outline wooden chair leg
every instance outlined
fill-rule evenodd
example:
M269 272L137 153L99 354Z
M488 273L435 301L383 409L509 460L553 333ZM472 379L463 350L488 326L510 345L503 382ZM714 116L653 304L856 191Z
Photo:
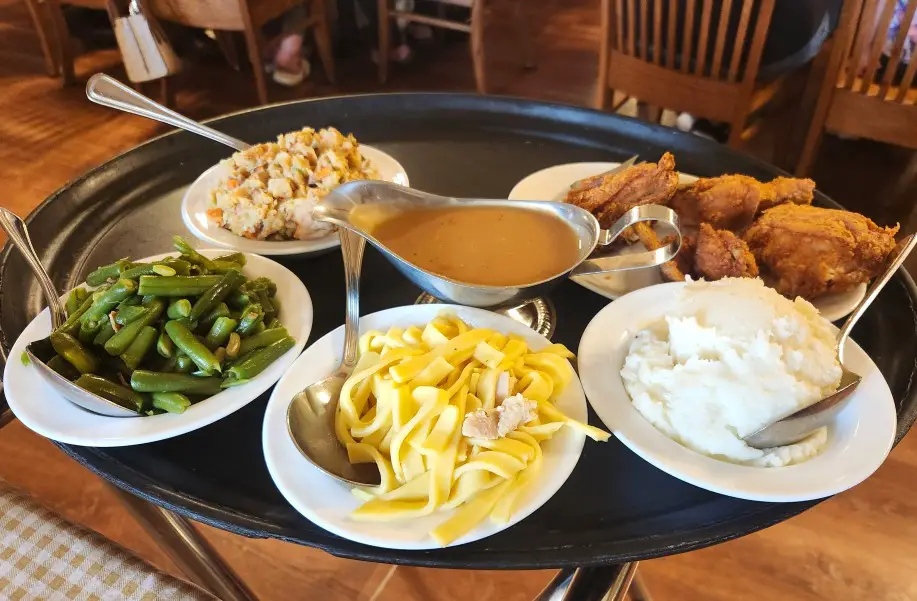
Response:
M529 11L526 10L526 4L525 0L516 0L514 8L514 23L522 58L523 69L528 70L534 70L537 66L537 62L535 54L535 46L533 42L533 31Z
M637 117L641 120L654 123L658 123L661 118L662 112L661 108L638 100L637 105Z
M58 56L58 63L63 84L69 85L75 82L74 58L73 46L69 30L62 10L58 0L47 0L48 9L51 16L53 29L57 40Z
M174 108L175 104L175 88L168 76L167 76L160 79L160 94L161 102L167 107Z
M314 37L318 53L327 77L331 84L336 84L336 78L332 44L326 8L325 4L325 0L317 0L312 3L313 14L316 19L313 29Z
M259 104L268 104L268 99L267 83L262 61L262 56L263 38L259 29L254 27L247 22L244 33L248 55L253 70L257 95Z
M378 75L380 84L385 84L388 78L389 62L390 38L390 30L391 24L389 10L389 0L378 0L377 3L378 36L379 40L378 57Z
M29 11L32 21L38 37L44 60L46 72L51 77L57 77L60 71L57 61L57 52L51 43L53 32L47 30L49 29L47 21L44 17L42 7L37 2L37 0L26 0L26 5Z
M471 50L475 76L476 85L478 93L483 94L487 94L486 71L486 57L484 47L484 19L485 13L484 0L474 0L471 10Z

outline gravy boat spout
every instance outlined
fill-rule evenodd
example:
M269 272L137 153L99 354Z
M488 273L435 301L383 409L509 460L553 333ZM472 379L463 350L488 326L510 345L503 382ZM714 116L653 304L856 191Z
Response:
M546 294L566 277L654 267L674 258L682 244L677 215L669 208L657 205L645 205L632 208L608 230L603 230L593 215L578 206L558 202L455 198L440 196L386 182L370 181L357 181L341 185L325 196L315 207L312 215L314 219L332 223L362 236L386 256L400 272L427 293L445 302L477 307L494 307L515 305ZM395 253L372 234L379 225L407 211L422 208L443 208L458 206L498 207L539 211L561 219L572 229L578 242L578 258L569 268L544 280L513 286L486 286L460 282L420 268ZM656 221L668 227L675 236L675 240L656 250L624 255L609 253L607 248L630 226L641 221Z

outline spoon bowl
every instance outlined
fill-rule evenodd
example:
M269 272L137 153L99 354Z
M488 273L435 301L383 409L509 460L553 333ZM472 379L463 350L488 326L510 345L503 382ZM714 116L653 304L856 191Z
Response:
M837 357L843 371L837 390L832 394L817 402L743 438L744 442L752 447L762 449L788 445L801 441L819 429L832 423L837 415L846 407L863 378L858 374L848 369L844 364L844 349L852 329L917 244L917 236L912 234L904 239L899 244L900 251L895 259L889 263L885 271L875 279L863 298L847 319L838 334L836 347Z
M65 378L49 367L46 363L56 354L48 337L28 344L26 350L29 361L44 381L54 388L63 398L91 412L112 417L140 417L138 413L81 388ZM53 330L64 324L66 316L58 294L49 275L41 264L32 244L24 221L14 213L4 208L0 208L0 226L7 234L12 244L23 254L27 263L38 280L49 306Z
M603 230L592 214L577 206L558 202L478 199L464 199L440 196L386 182L370 181L357 181L341 185L323 198L313 210L313 219L329 222L357 234L375 246L404 275L427 293L446 302L476 307L496 307L514 305L544 295L569 276L573 276L654 267L671 260L680 249L681 237L677 215L669 208L657 205L645 205L632 208L608 230ZM485 286L460 282L420 268L394 253L373 235L373 230L381 223L411 209L448 207L456 205L513 208L543 212L559 218L571 227L579 243L579 253L576 263L566 270L541 281L518 286ZM657 250L627 255L610 254L607 249L630 226L641 221L656 221L665 225L675 233L676 240Z

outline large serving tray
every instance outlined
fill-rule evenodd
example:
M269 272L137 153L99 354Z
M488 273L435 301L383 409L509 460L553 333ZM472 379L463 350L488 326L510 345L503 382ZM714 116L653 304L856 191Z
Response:
M317 547L343 557L428 566L483 568L537 568L604 564L671 554L720 542L769 526L811 507L815 503L769 504L731 499L690 486L650 466L613 439L605 444L587 443L582 459L567 484L543 508L510 530L479 542L446 550L423 552L393 551L358 545L329 534L304 519L287 504L271 482L262 457L260 435L266 395L239 412L202 430L160 443L117 449L61 447L79 462L120 487L194 519L247 536L276 538ZM478 197L505 197L514 183L530 172L558 163L625 159L635 153L654 160L665 150L674 152L679 169L701 175L741 172L766 180L776 174L775 168L703 139L643 123L583 109L518 100L465 95L395 94L304 101L249 111L215 120L212 125L244 140L259 141L307 125L334 125L392 154L407 168L413 186L437 194ZM224 147L189 134L174 132L131 150L63 188L45 202L29 218L33 241L60 290L79 282L92 267L126 255L145 256L166 251L171 234L185 232L178 210L182 191L199 173L229 153ZM898 440L908 431L917 414L913 381L917 356L914 303L917 289L904 271L897 275L854 331L854 337L879 365L899 406ZM281 261L304 280L314 299L313 341L344 322L344 284L339 252L316 257ZM0 259L0 340L6 349L43 305L37 284L20 256L7 245ZM414 302L419 292L373 249L367 249L363 278L362 313ZM575 349L586 323L609 301L567 281L551 296L559 311L555 340ZM817 203L834 207L831 200L819 195Z

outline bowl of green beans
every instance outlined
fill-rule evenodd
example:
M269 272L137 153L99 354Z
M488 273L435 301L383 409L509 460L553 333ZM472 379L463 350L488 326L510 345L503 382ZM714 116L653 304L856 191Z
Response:
M56 396L42 395L43 409L34 402L36 387L43 387L33 369L18 361L9 361L4 380L11 407L24 423L44 435L61 442L110 446L162 439L206 425L251 402L274 384L303 348L312 326L312 304L307 290L297 276L278 263L256 255L215 250L195 250L177 235L172 241L176 252L136 260L125 258L97 268L88 275L85 283L64 296L68 319L52 333L47 310L36 318L13 347L18 358L17 347L49 335L54 354L45 363L59 374L84 389L133 411L142 419L113 418L90 413ZM10 373L10 368L23 368L23 374ZM99 445L100 434L109 444Z

